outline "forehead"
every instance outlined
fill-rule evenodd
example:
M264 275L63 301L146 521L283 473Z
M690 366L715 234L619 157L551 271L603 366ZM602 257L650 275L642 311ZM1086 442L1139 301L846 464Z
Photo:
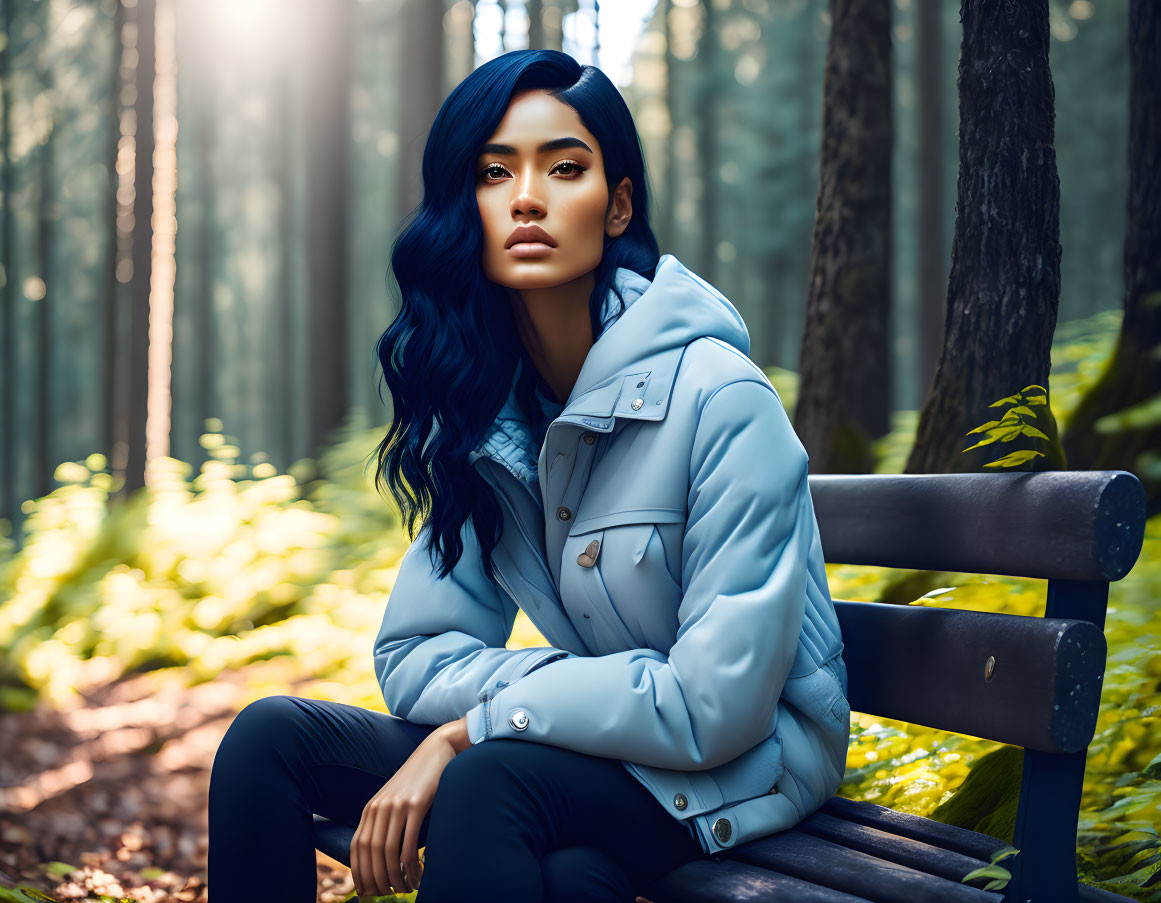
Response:
M598 156L600 152L595 136L582 124L578 115L574 109L542 90L529 90L513 97L505 114L487 142L512 145L521 153L533 153L537 145L549 140L569 136L581 138Z

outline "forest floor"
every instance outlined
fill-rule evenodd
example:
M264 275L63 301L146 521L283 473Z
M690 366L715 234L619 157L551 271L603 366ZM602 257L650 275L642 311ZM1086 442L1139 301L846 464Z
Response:
M206 902L207 795L214 752L235 714L242 707L246 681L243 671L223 673L217 681L187 687L175 673L151 672L89 686L73 709L58 710L43 705L30 712L0 714L0 887L28 886L61 900L101 899L101 895L150 903ZM354 889L348 868L317 852L318 903L333 903L348 898Z

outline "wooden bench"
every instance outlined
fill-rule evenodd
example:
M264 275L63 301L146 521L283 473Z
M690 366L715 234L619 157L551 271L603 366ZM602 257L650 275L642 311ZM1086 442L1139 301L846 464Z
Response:
M897 568L1021 576L1048 580L1044 618L878 603L835 601L843 636L852 710L1023 747L1022 786L1012 843L1020 852L999 862L1013 874L1003 890L984 891L988 879L959 880L1007 845L994 837L875 805L836 797L794 828L692 862L668 874L654 894L653 903L717 903L733 901L924 903L1063 903L1131 900L1078 882L1076 871L1076 833L1087 746L1094 734L1106 658L1104 627L1109 582L1127 575L1139 555L1144 535L1145 495L1138 478L1125 471L907 475L818 475L808 477L827 562ZM315 817L316 846L346 863L353 829Z

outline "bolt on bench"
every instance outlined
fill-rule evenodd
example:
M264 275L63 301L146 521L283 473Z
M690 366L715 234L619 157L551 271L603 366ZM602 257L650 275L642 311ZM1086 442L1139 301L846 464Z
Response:
M1146 514L1143 486L1126 471L897 475L815 475L808 478L826 561L896 568L1020 576L1048 580L1044 618L835 600L842 631L852 710L1023 747L1024 756L1021 791L1012 844L1021 852L1000 862L1013 876L1003 891L987 891L959 880L1007 845L988 835L838 796L795 827L690 863L668 874L655 892L652 903L727 903L731 901L786 901L790 903L1070 903L1132 899L1079 883L1076 874L1076 832L1087 747L1094 734L1107 653L1103 631L1109 583L1128 574L1141 551ZM353 829L315 816L317 848L346 864Z

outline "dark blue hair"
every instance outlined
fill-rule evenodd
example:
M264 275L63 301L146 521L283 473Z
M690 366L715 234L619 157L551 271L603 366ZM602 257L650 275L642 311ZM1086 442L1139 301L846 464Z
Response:
M501 55L476 69L447 96L434 119L422 158L423 199L404 222L391 250L391 267L400 290L400 312L376 343L376 353L393 401L393 420L378 448L377 488L386 482L413 542L417 517L430 527L428 550L433 569L439 552L441 577L447 576L463 554L462 529L471 517L488 577L493 577L491 554L502 532L502 514L492 489L467 461L507 399L518 361L524 360L516 396L525 412L540 412L534 397L537 382L552 397L519 338L505 288L487 279L482 272L483 229L476 198L478 148L495 132L514 94L527 89L543 89L573 109L600 144L611 201L614 187L627 175L631 180L633 213L627 229L615 239L606 235L589 308L594 337L599 336L601 306L621 266L652 280L660 253L648 221L649 188L640 140L627 105L614 84L599 69L554 50L517 50Z

